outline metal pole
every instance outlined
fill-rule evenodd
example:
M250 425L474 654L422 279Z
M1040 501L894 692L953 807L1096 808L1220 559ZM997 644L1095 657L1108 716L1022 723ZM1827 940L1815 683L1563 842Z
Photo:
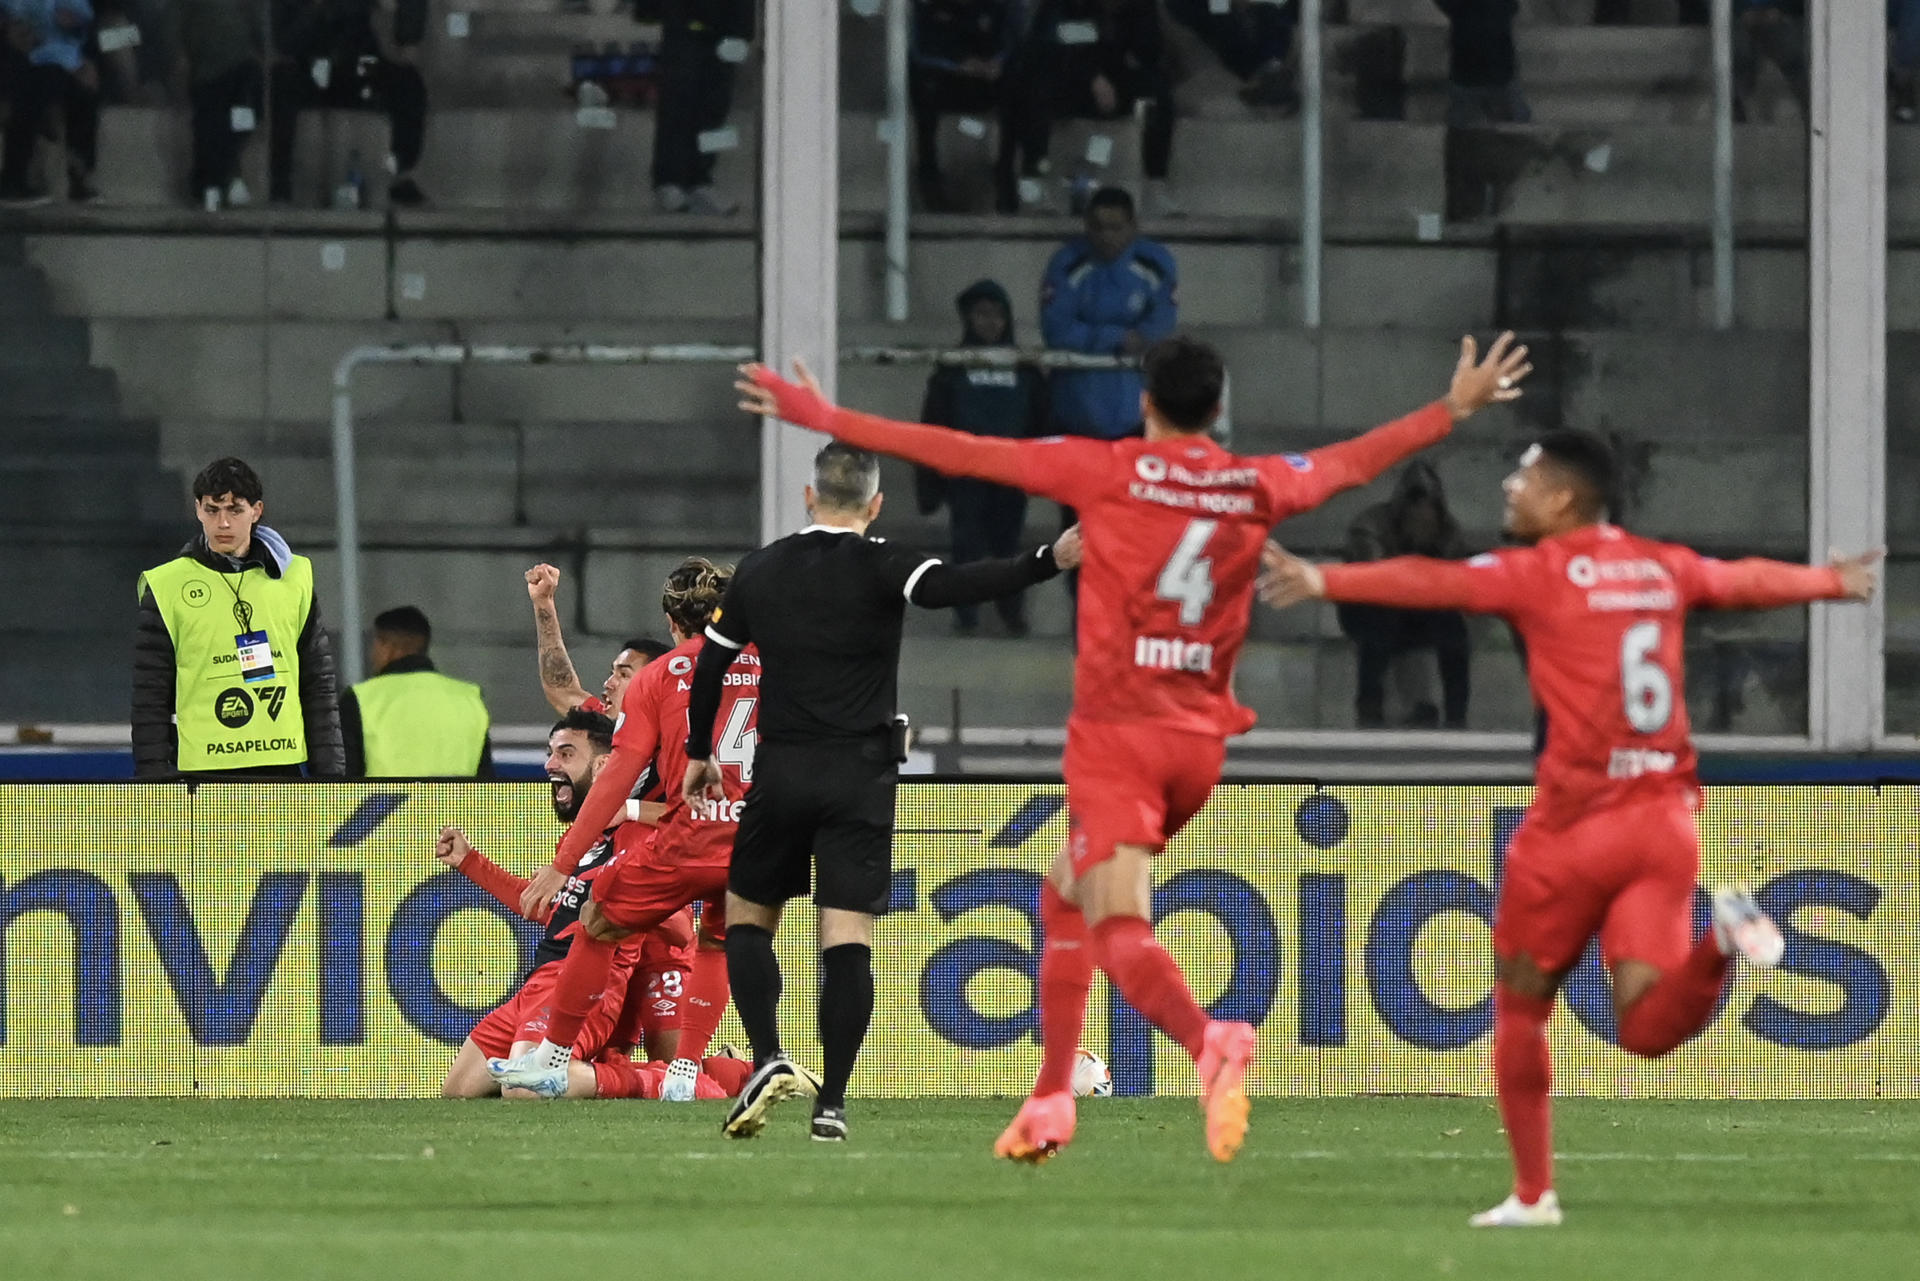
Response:
M887 316L890 322L903 323L909 318L908 262L910 209L908 140L909 134L908 80L909 0L888 0L886 33L887 77L887 216L885 236Z
M1300 239L1302 324L1309 329L1319 329L1322 323L1322 262L1324 247L1323 209L1324 199L1324 88L1322 0L1302 0L1300 22L1303 111L1301 116L1302 198Z
M1717 330L1731 330L1735 320L1735 247L1732 34L1731 0L1712 0L1710 36L1712 43L1714 110L1713 204L1711 235L1713 259L1714 325Z
M359 524L357 510L356 466L351 382L354 368L370 349L357 348L345 354L336 365L333 377L332 447L336 509L336 542L340 566L341 596L339 611L342 646L341 664L347 686L365 679L362 625Z

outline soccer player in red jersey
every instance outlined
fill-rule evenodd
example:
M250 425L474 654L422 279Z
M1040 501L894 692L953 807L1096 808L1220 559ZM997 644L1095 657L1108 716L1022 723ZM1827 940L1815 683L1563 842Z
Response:
M1260 457L1233 456L1210 438L1226 376L1216 352L1178 335L1152 347L1145 356L1144 439L995 439L871 416L832 406L802 368L798 385L759 365L744 368L743 408L828 433L849 445L1047 497L1078 511L1083 535L1075 688L1064 762L1071 836L1042 893L1043 950L1038 981L1044 1059L1034 1093L996 1144L997 1156L1033 1162L1046 1160L1070 1141L1076 1123L1070 1081L1094 967L1097 963L1132 1006L1189 1052L1199 1070L1210 1152L1231 1161L1244 1139L1249 1108L1241 1083L1255 1043L1250 1025L1211 1021L1151 931L1152 859L1201 808L1220 775L1227 737L1247 731L1255 718L1232 694L1232 673L1249 624L1261 548L1272 526L1380 473L1446 435L1454 422L1497 400L1511 400L1526 369L1525 350L1504 334L1481 362L1467 338L1447 398L1358 438L1304 454Z
M1699 870L1698 783L1682 680L1684 618L1690 609L1765 609L1829 600L1866 600L1874 589L1877 552L1813 567L1756 559L1727 562L1626 532L1605 521L1615 479L1611 450L1586 432L1557 431L1540 438L1505 482L1505 528L1523 545L1456 563L1409 556L1364 564L1316 566L1269 547L1262 597L1276 606L1311 598L1413 609L1452 609L1499 615L1515 627L1525 645L1529 683L1545 721L1534 800L1506 853L1492 929L1496 963L1493 1071L1516 1174L1512 1196L1471 1221L1477 1226L1552 1226L1562 1219L1553 1185L1549 1097L1552 1071L1545 1029L1560 985L1596 933L1611 974L1620 1047L1642 1057L1665 1056L1711 1021L1734 954L1765 968L1781 959L1783 937L1744 885L1723 887L1713 894L1713 929L1690 944L1690 911Z
M714 801L701 813L674 794L652 842L623 856L595 882L580 916L584 933L570 952L556 987L553 1016L546 1037L532 1050L514 1059L489 1062L489 1071L500 1083L555 1098L564 1093L573 1043L623 939L655 928L696 901L704 903L703 920L712 921L721 913L740 800ZM593 784L574 833L617 811L641 772L657 761L663 778L685 774L684 746L690 678L709 623L724 593L729 574L703 559L692 557L668 576L663 602L677 646L644 669L626 688L612 756ZM719 713L723 728L716 749L730 797L740 797L752 773L758 674L757 655L738 657ZM693 1082L713 1026L693 1028L672 1067L668 1098L693 1098ZM558 850L554 866L535 875L522 902L541 901L587 850L587 842L571 833ZM724 994L710 1006L715 1023L725 1004Z
M546 925L533 968L514 995L476 1024L449 1070L441 1091L446 1097L485 1097L499 1092L486 1071L486 1060L535 1045L546 1033L560 964L572 945L587 886L614 856L615 839L639 840L652 833L647 822L623 822L594 846L562 890L529 917ZM610 972L605 992L575 1036L575 1049L583 1061L625 1056L633 1042L645 1041L650 1058L673 1054L679 1038L678 1003L664 1004L653 995L683 991L693 952L693 926L688 913L626 943ZM592 780L612 751L613 724L603 716L575 709L550 732L547 768L554 812L563 823L575 821ZM443 828L435 856L518 913L528 881L503 869L471 845L461 828Z

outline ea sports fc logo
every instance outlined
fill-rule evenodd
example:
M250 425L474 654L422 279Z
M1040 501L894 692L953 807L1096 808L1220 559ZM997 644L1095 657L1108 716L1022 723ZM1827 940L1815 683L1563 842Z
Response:
M221 692L215 700L214 715L221 724L231 729L238 729L247 725L252 718L254 707L253 698L241 687L231 687Z
M1136 473L1140 479L1149 483L1158 483L1165 480L1168 472L1168 465L1163 459L1152 455L1143 455L1136 459Z

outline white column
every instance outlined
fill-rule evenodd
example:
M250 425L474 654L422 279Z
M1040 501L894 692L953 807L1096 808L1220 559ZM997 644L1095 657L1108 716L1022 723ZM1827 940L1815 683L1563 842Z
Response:
M838 185L838 7L833 0L768 0L764 7L764 90L761 105L761 350L765 360L785 370L795 356L805 360L831 394L834 388L837 339ZM800 528L805 522L802 489L810 476L812 456L825 439L787 424L767 424L762 439L761 537L765 542Z
M1823 561L1830 547L1852 552L1885 543L1886 197L1885 6L1825 0L1808 6L1812 83L1809 274L1811 355L1810 555ZM1884 698L1883 607L1877 599L1872 608L1815 605L1811 623L1810 730L1817 744L1836 751L1868 749L1881 733Z

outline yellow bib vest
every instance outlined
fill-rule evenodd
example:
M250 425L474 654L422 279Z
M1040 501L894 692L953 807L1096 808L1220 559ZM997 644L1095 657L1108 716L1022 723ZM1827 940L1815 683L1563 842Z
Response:
M360 709L367 777L471 777L477 772L490 721L479 686L429 670L377 675L352 687Z
M177 768L182 771L217 771L304 763L308 754L300 699L298 641L312 609L313 571L308 558L295 556L276 580L257 567L222 574L189 557L178 558L141 574L137 592L151 591L175 650L175 714L178 742ZM274 675L252 684L242 679L236 637L249 629L267 633ZM235 596L249 608L250 628L239 625Z

